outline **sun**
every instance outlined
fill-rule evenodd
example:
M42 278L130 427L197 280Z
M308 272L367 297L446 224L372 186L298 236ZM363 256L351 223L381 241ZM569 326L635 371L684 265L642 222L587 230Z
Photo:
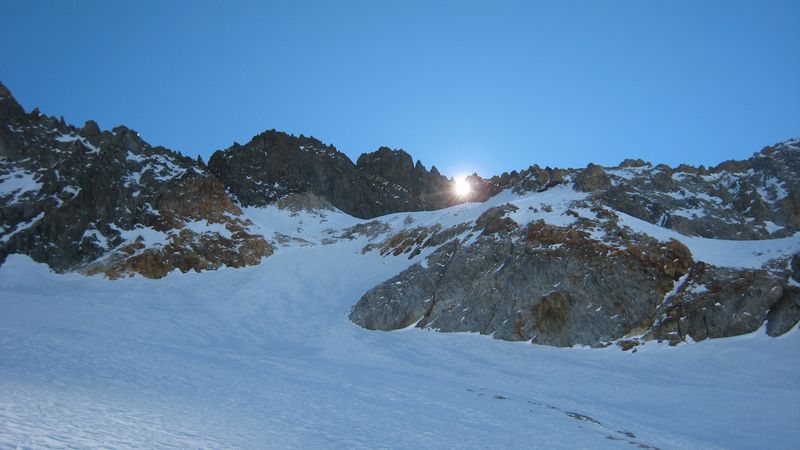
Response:
M455 195L461 198L466 198L471 192L471 186L466 177L460 177L455 179L454 183L454 187L453 187Z

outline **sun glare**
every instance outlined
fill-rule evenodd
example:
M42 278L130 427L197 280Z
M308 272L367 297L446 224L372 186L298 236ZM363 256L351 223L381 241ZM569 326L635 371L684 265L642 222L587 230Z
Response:
M471 188L470 184L465 177L455 178L454 191L458 197L463 198L467 197L471 193Z

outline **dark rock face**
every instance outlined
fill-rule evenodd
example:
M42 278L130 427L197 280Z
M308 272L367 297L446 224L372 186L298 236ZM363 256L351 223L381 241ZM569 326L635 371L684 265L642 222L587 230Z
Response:
M422 248L437 247L423 264L417 264L365 293L352 309L349 320L368 329L393 330L413 325L445 332L479 332L500 339L560 346L584 345L602 346L625 341L625 348L633 348L642 340L664 340L673 344L684 341L733 336L755 331L766 322L769 335L780 335L793 328L800 319L800 300L789 261L780 261L760 270L723 268L696 261L688 249L676 240L661 242L621 226L617 215L602 204L602 197L589 197L572 205L587 211L570 225L557 226L538 221L520 224L508 217L519 209L511 203L487 209L471 226L467 223L450 229L412 228L387 238L379 247L383 255L419 254Z
M692 268L687 280L680 286L678 290L659 311L664 314L654 325L646 337L650 339L667 340L674 343L685 340L687 336L695 340L734 336L749 333L758 329L767 320L769 329L774 332L785 328L792 315L791 311L781 311L788 309L788 305L781 305L784 294L786 280L765 270L735 270L699 264Z
M688 249L675 241L666 245L642 236L628 242L627 249L592 240L580 227L566 228L536 222L520 227L498 219L506 206L487 210L472 231L481 235L472 244L464 245L470 238L452 240L438 248L427 260L427 267L417 264L366 293L354 307L350 316L351 321L370 329L391 330L413 325L444 331L467 331L491 334L496 338L508 340L531 340L536 343L561 346L582 345L600 345L620 338L635 328L648 326L656 309L677 280L688 271L692 263Z
M603 193L604 202L610 207L655 224L675 230L683 234L712 238L742 240L776 238L789 236L800 230L800 140L794 139L765 148L746 161L728 161L710 169L682 165L675 169L662 165L654 167L648 163L627 161L617 168L608 171L612 185Z
M585 170L578 174L575 179L575 188L580 191L586 192L590 192L607 189L611 186L611 182L602 167L595 164L590 163Z
M411 156L401 150L392 150L386 147L381 147L377 151L362 155L357 159L356 169L363 174L378 197L375 201L388 206L391 212L440 209L456 203L452 190L452 183L438 172L434 165L429 173L419 160L413 166Z
M0 120L4 123L9 123L18 121L22 119L26 116L25 112L21 105L19 105L13 97L12 93L0 82Z
M490 235L501 232L510 232L517 228L518 224L512 219L504 216L510 212L516 212L519 208L515 205L506 202L506 204L491 208L482 214L475 222L475 230L482 230L481 235Z
M783 288L783 294L780 300L772 307L767 318L767 333L771 336L779 336L791 330L800 320L800 288L793 286Z
M539 192L561 184L572 184L576 190L591 193L606 206L654 224L672 229L686 235L722 239L745 240L778 238L790 236L800 230L800 139L794 139L765 148L745 161L728 161L710 169L682 164L674 169L662 164L655 166L642 160L625 160L618 167L604 168L591 163L584 169L543 169L535 165L519 172L515 171L486 179L473 175L468 178L475 192L470 201L485 201L505 189L510 189L516 193Z
M361 155L356 165L333 147L309 137L298 137L271 130L257 136L244 146L237 144L223 151L214 152L209 162L209 169L223 181L234 196L243 206L264 206L292 194L311 192L343 211L360 218L369 218L396 212L438 209L455 203L450 181L438 173L435 167L429 172L418 162L415 166L409 155L401 150L393 150L383 147L373 153Z
M102 132L92 120L79 130L59 120L36 113L25 114L6 88L1 88L0 110L5 120L0 125L0 180L3 186L0 202L0 262L10 253L24 253L58 271L76 271L102 272L113 277L135 272L152 277L160 277L172 270L209 270L223 265L238 266L255 263L272 252L266 241L247 232L248 221L231 201L218 179L192 159L161 147L152 147L140 139L135 131L122 127ZM148 242L155 235L158 242Z

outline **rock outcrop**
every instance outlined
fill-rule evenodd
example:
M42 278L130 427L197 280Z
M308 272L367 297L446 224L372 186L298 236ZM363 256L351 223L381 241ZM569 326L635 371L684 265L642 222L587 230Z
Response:
M425 249L436 248L423 263L416 264L365 293L352 309L349 320L368 329L391 330L413 326L447 332L477 332L501 339L560 346L605 346L615 342L636 343L647 340L665 340L673 344L684 341L733 336L751 332L766 324L770 335L780 335L795 326L800 318L800 300L787 261L779 259L760 269L740 269L715 266L696 260L688 248L678 240L661 240L633 231L621 223L618 214L602 204L602 198L589 195L561 206L561 211L550 211L553 217L574 217L570 224L554 225L539 219L524 223L519 206L509 203L486 209L474 222L448 228L414 228L398 232L364 251L380 250L381 254L413 257ZM528 218L538 214L529 210Z
M590 163L585 169L540 168L537 164L519 172L515 171L486 179L474 175L468 178L475 192L470 201L484 201L506 189L519 193L542 191L558 185L572 185L578 191L590 193L605 206L651 223L677 231L685 235L721 239L742 240L767 239L791 236L800 230L800 139L794 139L766 147L747 160L724 162L713 168L695 167L683 164L673 169L663 164L653 165L640 159L627 159L618 166L605 168Z
M608 189L611 185L611 181L601 166L591 163L589 163L584 171L578 173L575 179L575 188L580 191L589 192L600 191Z
M766 322L768 332L772 335L782 334L798 323L797 305L800 300L797 288L789 286L786 278L766 269L756 270L736 270L696 264L674 294L657 312L658 318L645 335L645 339L666 340L674 344L690 338L697 341L709 338L729 337L754 332Z
M790 140L763 149L748 160L724 162L710 169L682 165L674 169L664 165L653 166L648 163L633 166L626 164L609 170L612 185L602 193L604 201L608 206L649 222L675 230L685 235L724 239L743 240L776 238L789 236L800 230L800 140Z
M158 278L173 270L211 270L223 265L236 267L256 263L273 251L262 237L248 232L249 221L229 197L223 184L199 162L162 147L152 147L141 139L135 131L123 127L101 132L96 123L89 121L80 129L67 125L63 121L34 112L26 114L7 89L0 84L0 193L0 263L11 253L24 253L58 271L81 271L117 277L132 273Z

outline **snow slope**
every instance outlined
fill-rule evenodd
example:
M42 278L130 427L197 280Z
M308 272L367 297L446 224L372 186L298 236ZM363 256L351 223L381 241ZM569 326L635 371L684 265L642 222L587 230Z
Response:
M780 338L769 338L763 333L672 347L650 342L634 354L616 349L563 349L500 341L474 334L446 334L414 329L386 333L363 330L346 320L350 308L365 291L417 261L362 252L367 237L310 246L288 242L258 266L201 273L172 274L158 281L138 277L115 281L72 275L58 275L22 256L11 255L0 271L0 447L145 447L284 448L288 447L579 448L792 448L800 441L800 331L796 328ZM275 232L308 236L308 244L318 244L344 227L363 222L332 211L322 216L265 209L247 211L268 238ZM464 204L442 211L387 216L380 219L397 228L437 222L452 223L473 219L491 205L514 200L530 204L542 200L530 195L521 199L507 193L488 204Z

